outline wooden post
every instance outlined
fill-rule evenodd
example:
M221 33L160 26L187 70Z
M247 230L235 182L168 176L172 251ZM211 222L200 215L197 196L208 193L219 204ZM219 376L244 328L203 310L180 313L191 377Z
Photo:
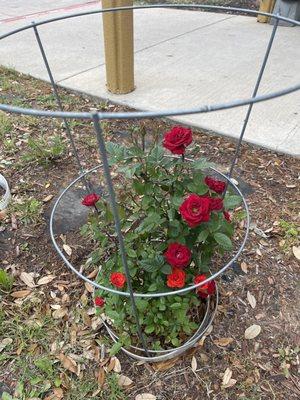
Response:
M106 77L107 89L111 92L117 94L123 94L128 93L134 90L134 53L133 30L133 10L128 10L129 11L111 12L103 13L104 45L105 45ZM129 6L133 6L133 0L102 0L102 8L112 8Z
M259 11L263 12L272 13L275 3L276 0L260 0L260 4ZM268 22L270 18L266 16L260 15L257 16L257 21L262 23L266 23Z

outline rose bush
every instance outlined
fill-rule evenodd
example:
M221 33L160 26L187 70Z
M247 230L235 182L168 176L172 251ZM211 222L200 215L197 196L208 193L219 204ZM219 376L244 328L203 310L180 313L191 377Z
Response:
M156 143L146 152L136 136L129 147L110 142L106 145L113 174L123 235L132 285L135 292L152 293L178 290L185 287L204 282L207 278L211 259L215 255L233 249L231 240L234 230L229 211L233 209L240 203L240 197L227 193L223 196L226 186L225 182L216 179L206 173L210 164L203 158L193 162L186 159L187 147L192 144L192 133L190 129L176 126L164 135L162 146ZM184 293L164 297L136 298L136 305L139 312L140 325L147 335L149 347L157 349L170 345L178 346L197 328L199 311L203 309L207 297L215 293L215 281L210 281L197 288ZM101 285L122 291L129 291L124 272L108 197L105 193L100 197L94 194L84 200L83 204L89 206L97 204L97 212L91 213L89 221L82 231L94 244L95 249L89 259L89 263L99 267L98 281ZM112 322L120 340L114 349L123 344L138 343L136 325L129 298L97 289L95 302L98 312L105 315ZM198 152L195 144L190 150L191 154ZM168 156L165 151L181 156Z

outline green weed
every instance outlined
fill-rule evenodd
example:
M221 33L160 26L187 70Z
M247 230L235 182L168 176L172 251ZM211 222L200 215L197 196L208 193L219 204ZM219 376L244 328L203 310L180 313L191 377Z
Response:
M22 222L26 225L30 224L31 223L36 223L39 221L42 211L43 204L38 200L36 199L31 199L29 198L20 203L12 203L10 207L10 209L12 213L16 213Z
M14 278L11 276L4 270L0 268L0 290L7 292L10 292L13 286ZM0 321L1 323L1 318Z
M15 154L18 150L17 146L16 145L16 139L14 138L10 138L12 139L4 139L2 143L3 145L3 149L5 154L7 155L11 155Z
M280 247L282 248L285 253L289 253L292 246L297 245L299 241L299 237L300 231L299 227L295 223L283 220L279 220L279 225L282 231L283 235L283 239L280 243Z
M11 131L13 127L10 117L5 114L5 113L1 111L0 114L0 139L3 140L6 135Z
M289 347L284 347L286 348L282 348L278 349L278 352L281 363L280 366L286 378L289 378L291 374L290 369L292 365L296 366L298 363L298 359L300 352L300 347L291 348Z
M29 138L27 143L29 150L22 157L23 162L36 162L42 165L47 165L63 156L66 151L66 146L63 141L63 140L60 136L56 135L56 136L51 137L47 140L43 138L33 139L35 138Z

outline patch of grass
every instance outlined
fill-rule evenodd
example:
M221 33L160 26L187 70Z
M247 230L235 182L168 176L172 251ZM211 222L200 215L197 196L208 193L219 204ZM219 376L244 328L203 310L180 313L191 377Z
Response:
M24 224L27 225L31 223L36 223L39 221L42 211L43 205L40 201L36 199L29 198L24 200L20 203L12 203L10 207L10 211L17 214L17 215Z
M7 134L9 134L13 127L13 125L11 121L11 118L4 113L5 112L0 111L0 139L3 140Z
M293 246L298 244L299 240L300 230L299 226L295 223L283 220L279 220L279 225L283 234L283 240L280 241L280 246L283 250L286 253L290 252L290 250Z
M55 95L52 93L50 94L40 95L36 97L36 100L37 104L46 108L56 109L58 107L57 102ZM64 94L60 94L60 99L63 106L70 105L76 106L76 100L75 96L68 95Z
M7 155L12 155L16 153L17 153L18 149L16 145L16 139L14 138L10 138L12 139L3 139L3 142L2 142L4 153Z
M63 156L66 151L66 146L63 140L60 135L56 135L51 137L47 140L43 138L33 139L35 138L29 138L27 144L29 149L22 157L23 162L36 162L42 165L47 165Z
M286 378L289 378L291 374L290 369L292 365L297 366L298 362L299 362L298 359L300 351L300 347L298 346L294 348L292 348L288 346L288 347L278 349L278 352L281 363L280 366Z
M0 290L7 292L10 292L13 286L14 278L8 274L7 271L6 271L1 268L0 269ZM1 317L0 319L0 324L1 322Z
M104 392L104 395L103 400L105 399L110 400L125 400L128 398L127 397L122 389L119 385L118 382L118 378L116 374L111 374L107 376L107 389L105 394Z
M36 127L38 127L40 123L41 119L41 118L28 115L24 115L19 117L19 122L20 120L21 124L27 126L31 128Z

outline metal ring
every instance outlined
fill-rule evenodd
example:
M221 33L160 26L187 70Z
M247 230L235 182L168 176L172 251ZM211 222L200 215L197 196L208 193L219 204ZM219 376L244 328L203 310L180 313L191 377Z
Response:
M224 174L214 168L210 167L210 169L223 177L235 190L240 195L246 212L246 230L244 238L237 252L224 267L201 283L188 286L182 289L172 291L156 293L133 293L134 297L142 297L146 298L161 297L184 293L202 286L217 277L230 267L235 260L239 257L243 250L248 237L250 224L250 219L249 210L245 199L242 193L236 185ZM95 288L100 289L123 296L129 297L131 293L117 290L103 286L81 274L70 262L63 253L55 239L53 227L55 214L57 208L64 195L79 181L85 176L101 168L102 164L101 164L83 173L69 184L58 197L53 207L50 218L50 234L54 247L67 266L80 278L94 286ZM188 161L194 161L194 160L187 158Z

